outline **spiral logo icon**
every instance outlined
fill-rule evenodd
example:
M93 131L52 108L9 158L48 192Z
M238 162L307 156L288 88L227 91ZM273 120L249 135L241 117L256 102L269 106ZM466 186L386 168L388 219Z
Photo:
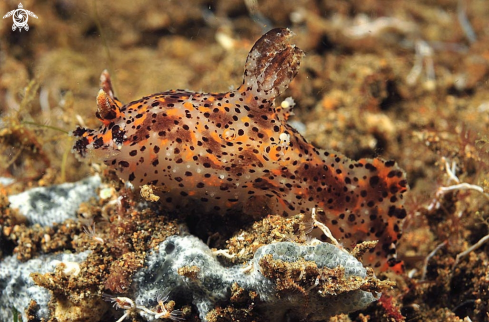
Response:
M7 18L11 16L13 17L13 21L12 30L14 31L19 30L19 33L23 28L27 31L29 30L28 21L28 17L31 16L37 19L38 17L32 12L28 10L23 9L23 5L19 2L18 8L9 12L5 15L4 14L3 19Z

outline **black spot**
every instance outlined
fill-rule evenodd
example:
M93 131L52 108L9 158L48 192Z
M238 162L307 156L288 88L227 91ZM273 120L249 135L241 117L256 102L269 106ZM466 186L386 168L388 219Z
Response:
M355 215L354 214L350 214L348 217L348 219L350 222L354 222L355 220Z
M372 188L376 188L380 180L381 179L377 176L374 176L369 179L369 183Z
M398 208L394 206L390 206L392 207L389 207L388 214L389 217L393 217L394 216L399 219L404 219L407 215L406 210L403 208Z
M377 169L376 167L369 163L367 163L366 165L365 163L365 168L370 170L372 172L376 171Z
M403 208L399 209L398 210L396 213L396 217L399 219L404 219L407 215L407 213L405 209Z
M392 177L396 176L397 171L393 170L389 172L387 176L389 178L394 178Z
M120 160L119 165L126 168L129 167L129 162L125 161L121 161Z
M129 155L132 156L136 156L137 154L137 150L133 150L131 151L130 151Z
M131 173L129 177L129 181L132 181L130 182L134 181L135 177L134 173Z
M82 135L88 131L87 129L78 127L74 132L73 130L73 135L77 137L81 137Z
M103 144L103 140L101 137L97 139L93 142L93 148L97 149L101 147Z

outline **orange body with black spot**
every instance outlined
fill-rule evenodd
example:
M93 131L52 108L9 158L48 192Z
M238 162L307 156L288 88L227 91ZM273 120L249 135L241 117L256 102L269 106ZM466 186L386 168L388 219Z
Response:
M333 235L348 248L367 240L380 240L374 251L365 255L365 260L375 266L394 265L395 242L399 239L401 222L406 213L402 206L403 193L408 189L404 174L393 162L378 159L353 161L340 154L323 151L315 148L287 123L287 111L274 106L274 99L286 89L298 71L303 52L286 41L292 34L288 29L274 29L262 37L250 51L246 64L243 84L235 91L217 94L196 93L179 90L158 93L124 105L114 98L107 72L102 75L102 87L97 99L98 108L97 116L104 124L97 130L78 128L73 134L79 138L73 149L82 159L87 156L114 168L120 177L136 186L151 184L160 188L161 200L171 209L183 206L189 198L202 204L203 210L223 213L239 210L246 213L260 209L265 213L289 215L311 212L312 208L321 208L325 212L320 218L330 229Z

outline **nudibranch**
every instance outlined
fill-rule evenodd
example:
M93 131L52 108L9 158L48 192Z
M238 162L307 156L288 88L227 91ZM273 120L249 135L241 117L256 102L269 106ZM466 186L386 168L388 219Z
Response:
M395 245L401 234L401 224L406 215L403 205L403 194L408 190L404 172L392 161L385 161L377 158L354 161L337 152L328 152L314 147L286 122L290 111L274 105L276 98L285 91L298 72L303 51L289 42L292 32L287 29L272 29L259 39L248 54L245 66L243 84L235 90L225 93L199 93L182 90L172 90L147 96L124 105L114 95L108 73L104 72L101 77L101 89L98 94L96 116L103 124L96 130L78 127L73 133L77 140L73 149L79 158L104 163L115 170L121 179L130 182L136 187L148 184L157 187L163 203L170 210L181 208L189 199L202 205L202 211L224 214L231 211L240 211L245 215L257 215L250 212L260 211L266 214L280 214L286 216L311 212L313 208L322 209L320 219L330 230L333 236L349 249L362 241L379 240L377 246L364 256L364 262L376 267L396 266Z

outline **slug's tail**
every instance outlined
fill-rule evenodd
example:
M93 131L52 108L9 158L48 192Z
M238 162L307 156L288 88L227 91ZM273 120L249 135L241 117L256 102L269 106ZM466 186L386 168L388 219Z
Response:
M245 67L243 83L241 90L250 92L260 100L266 99L270 101L274 99L286 90L291 82L298 72L301 60L304 55L303 51L287 41L294 35L289 29L283 28L276 28L268 32L259 39L255 44L248 55Z

